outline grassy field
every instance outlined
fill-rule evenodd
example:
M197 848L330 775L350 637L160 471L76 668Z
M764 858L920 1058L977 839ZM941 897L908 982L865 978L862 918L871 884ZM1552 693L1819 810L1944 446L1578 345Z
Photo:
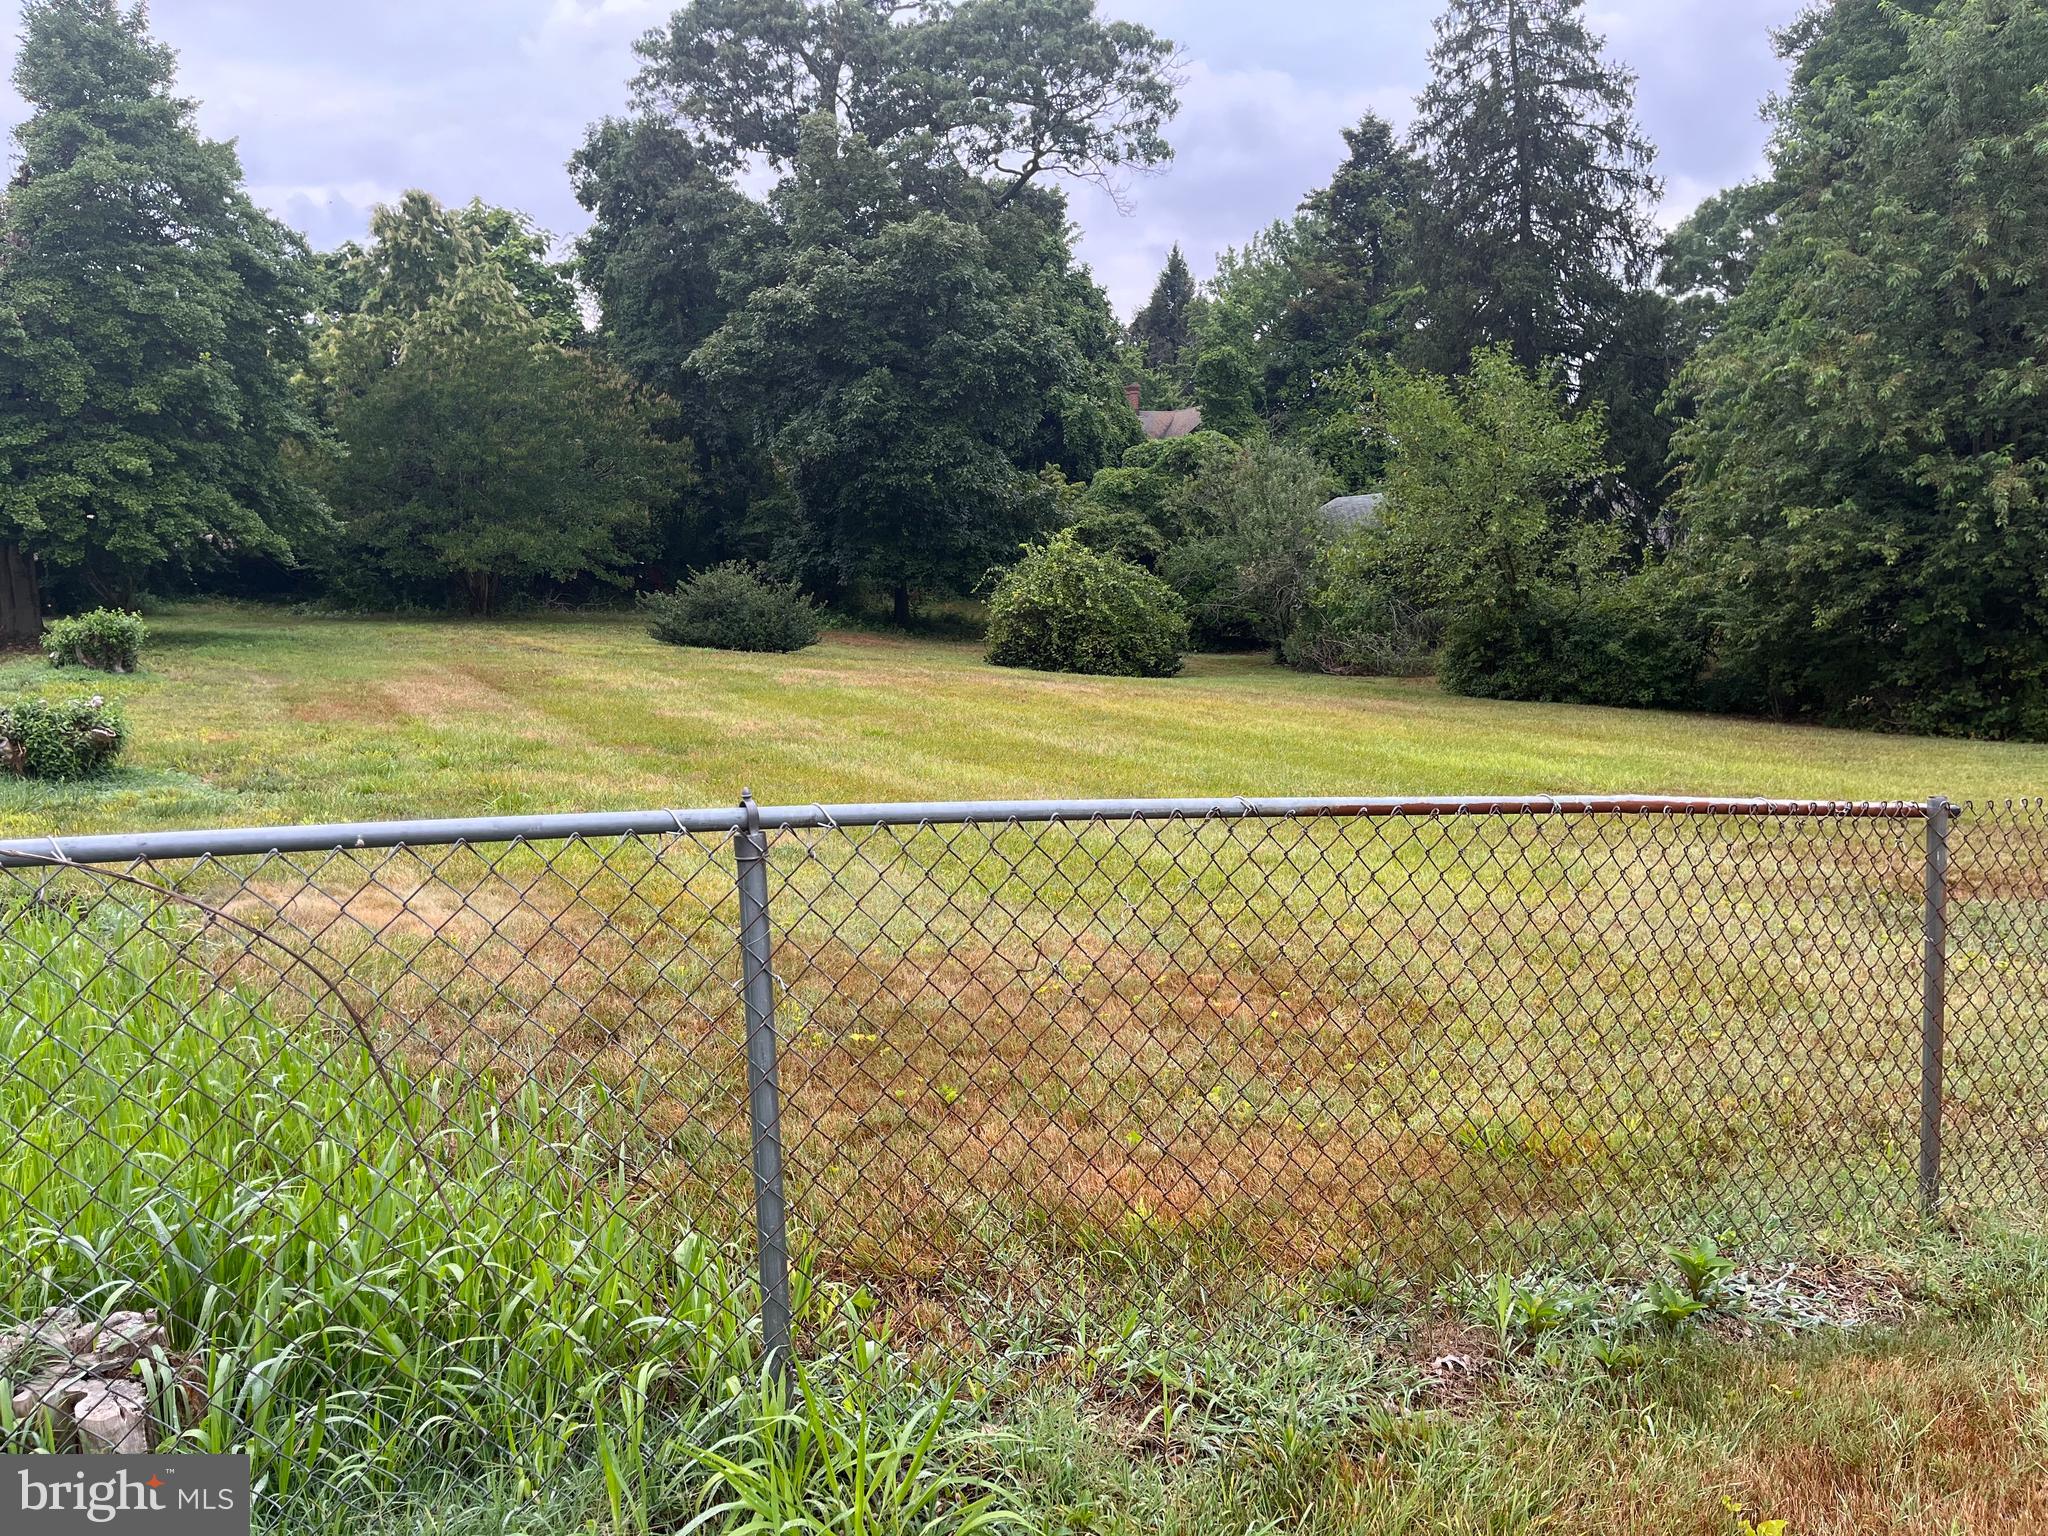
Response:
M1550 820L878 832L776 840L772 861L789 1150L814 1374L801 1405L745 1378L730 1311L705 1301L748 1283L694 1240L746 1227L730 853L718 840L249 861L192 876L239 922L298 937L378 1013L380 1073L305 977L187 911L28 875L0 957L0 1105L18 1133L0 1147L0 1315L76 1299L158 1307L178 1347L158 1391L193 1445L254 1435L290 1529L376 1529L442 1533L749 1531L972 1536L996 1512L1037 1533L1763 1533L2048 1531L2048 1244L1983 1212L1922 1228L1910 1211L1920 828L1901 822L1588 823ZM143 674L113 680L6 662L0 693L102 691L122 697L136 735L128 769L101 784L0 791L0 827L12 833L692 804L994 796L1662 790L1867 798L2026 796L2048 787L2048 749L1891 738L1738 721L1449 699L1426 683L1300 677L1252 657L1200 657L1170 682L998 673L963 644L840 632L793 658L659 648L626 616L470 624L296 619L270 609L201 606L157 618ZM2025 1127L2048 983L2047 827L2021 816L1958 906L1952 1083L1957 1174L2036 1179L2048 1123ZM1713 1236L1738 1262L1697 1296L1658 1245ZM39 1442L0 1393L0 1445Z
M1338 679L1294 674L1255 656L1197 657L1172 681L1088 680L989 669L973 645L843 632L794 657L747 657L659 647L631 617L551 617L497 624L297 618L272 608L186 607L156 619L143 674L91 680L23 658L0 665L0 694L97 689L125 700L136 735L127 771L107 784L56 791L9 786L0 795L0 832L37 832L731 803L748 786L764 803L1098 795L1680 791L1868 798L2021 796L2048 790L2048 747L1932 741L1701 717L1454 699L1422 681Z

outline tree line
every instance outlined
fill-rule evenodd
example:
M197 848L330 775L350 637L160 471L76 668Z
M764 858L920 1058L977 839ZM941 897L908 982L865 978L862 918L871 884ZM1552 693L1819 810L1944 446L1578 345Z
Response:
M1822 0L1776 37L1791 76L1771 105L1770 169L1660 231L1656 153L1635 119L1633 75L1586 26L1582 0L1447 0L1410 128L1369 115L1347 131L1335 175L1198 282L1179 249L1128 326L1074 254L1063 186L1122 179L1166 162L1179 80L1173 45L1082 0L691 0L640 43L623 111L592 126L568 170L591 224L564 261L518 212L409 194L376 214L367 241L320 255L248 200L232 148L204 140L142 13L109 0L28 0L15 84L30 104L0 220L0 630L32 635L42 611L188 587L488 613L542 596L581 600L742 558L839 606L911 620L918 604L967 592L1055 530L1158 574L1207 644L1269 644L1287 661L1343 671L1432 667L1449 687L1495 695L1716 708L1936 731L2048 737L2048 561L2043 560L2043 221L2048 218L2048 0ZM1201 433L1144 442L1126 392L1147 409L1201 408ZM1320 508L1334 494L1377 493L1368 515L1333 525Z

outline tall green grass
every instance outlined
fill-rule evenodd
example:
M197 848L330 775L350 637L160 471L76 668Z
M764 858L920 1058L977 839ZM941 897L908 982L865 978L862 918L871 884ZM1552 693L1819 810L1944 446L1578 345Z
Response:
M167 1448L248 1451L273 1507L352 1507L405 1486L456 1475L532 1490L570 1464L640 1475L622 1448L644 1435L646 1418L725 1401L753 1369L746 1284L721 1249L635 1197L628 1175L584 1129L603 1106L559 1102L531 1082L502 1097L485 1078L419 1080L375 1063L348 1030L285 1022L181 954L190 932L112 912L27 908L7 915L0 966L0 1325L68 1302L92 1317L121 1308L155 1308L170 1332L170 1357L147 1365ZM0 1422L0 1450L47 1448L51 1424ZM176 1378L204 1383L198 1396L170 1389Z

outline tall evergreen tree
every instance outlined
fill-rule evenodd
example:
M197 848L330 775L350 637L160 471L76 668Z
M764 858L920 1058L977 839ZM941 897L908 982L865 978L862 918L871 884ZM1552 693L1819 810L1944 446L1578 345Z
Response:
M1128 331L1131 342L1140 348L1146 367L1178 378L1193 332L1193 314L1198 291L1182 249L1176 242L1146 304L1134 316Z
M124 10L112 0L28 0L14 84L33 110L15 133L20 163L0 209L0 610L0 633L17 639L37 633L40 578L73 573L102 601L128 602L149 578L246 553L289 559L298 540L324 521L319 502L285 474L279 447L312 431L289 385L305 354L304 318L312 306L309 260L302 241L251 204L233 148L198 136L192 102L174 94L174 54L149 36L142 7Z
M1368 112L1358 124L1343 131L1348 154L1329 184L1307 197L1301 292L1287 317L1286 332L1300 353L1299 366L1314 374L1357 361L1360 353L1383 361L1398 335L1398 315L1411 278L1412 224L1425 172L1384 119Z
M1436 25L1431 82L1419 100L1412 141L1428 170L1429 189L1418 220L1419 262L1429 284L1416 337L1419 360L1440 371L1458 371L1476 348L1504 342L1524 369L1557 361L1572 370L1599 348L1617 322L1626 292L1646 277L1654 244L1650 216L1660 188L1652 169L1654 152L1633 119L1633 75L1604 57L1602 42L1583 24L1583 0L1453 0Z
M1944 0L1915 7L1852 0L1816 11L1785 37L1799 55L1774 138L1774 232L1680 383L1697 411L1676 442L1685 470L1682 547L1715 623L1715 683L1727 704L1918 729L2048 737L2048 417L2041 409L2042 370L2048 363L2048 157L2048 98L2048 0Z
M1401 339L1415 279L1412 248L1415 205L1424 184L1423 169L1385 120L1370 112L1343 133L1347 154L1329 184L1307 196L1287 241L1274 247L1284 258L1285 300L1255 345L1248 345L1271 416L1287 430L1322 438L1336 416L1356 417L1358 371L1389 361ZM1333 467L1347 487L1354 481L1357 466Z

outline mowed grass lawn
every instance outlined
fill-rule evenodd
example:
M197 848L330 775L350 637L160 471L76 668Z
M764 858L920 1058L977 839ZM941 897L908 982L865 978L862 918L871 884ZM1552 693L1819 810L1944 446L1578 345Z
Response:
M277 608L202 604L155 617L143 672L131 678L52 670L30 656L0 663L0 697L100 691L124 701L134 734L125 769L112 780L71 787L9 785L0 791L0 831L18 833L731 803L745 786L766 803L986 797L1652 791L1865 798L2017 796L2048 791L2048 747L1914 739L1709 717L1457 699L1426 681L1329 678L1292 673L1257 655L1196 656L1175 680L1086 679L991 669L974 644L841 631L796 656L750 656L658 646L631 615L557 616L493 623L297 617Z

